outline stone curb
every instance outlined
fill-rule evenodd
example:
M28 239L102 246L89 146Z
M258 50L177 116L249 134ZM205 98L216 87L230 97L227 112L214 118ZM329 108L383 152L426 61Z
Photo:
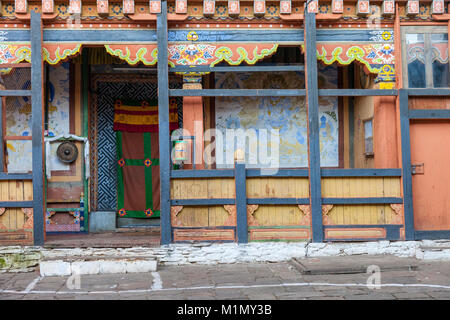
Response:
M85 263L91 262L90 272L106 273L110 270L128 270L119 260L124 259L132 260L141 259L153 260L162 265L208 264L242 263L255 262L276 262L287 261L293 258L300 259L314 257L365 255L391 255L399 257L408 257L423 260L433 260L450 261L450 240L424 240L422 241L390 241L323 243L291 242L260 242L244 244L230 243L210 243L174 244L158 247L104 248L64 248L53 249L34 247L0 247L0 261L9 255L34 257L28 264L35 265L41 261L41 267L44 262L50 263L50 260L60 260L77 266L73 257L81 258ZM0 267L0 272L12 272L24 267L11 265ZM102 267L96 266L95 260L109 261ZM141 268L147 270L145 266L138 267L136 263L133 267L129 266L130 270L137 270ZM69 266L60 266L67 271L57 271L63 273L69 273ZM28 259L17 259L23 261Z

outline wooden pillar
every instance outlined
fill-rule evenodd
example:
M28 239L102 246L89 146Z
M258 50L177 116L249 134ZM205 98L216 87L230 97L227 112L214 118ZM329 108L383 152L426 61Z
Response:
M312 13L309 7L305 12L305 27L304 31L305 37L306 61L305 70L306 68L306 92L308 123L308 137L309 159L310 198L312 221L312 242L323 242L322 206L321 185L320 150L319 131L319 113L317 65L316 32L316 20L315 13ZM313 6L311 10L315 10Z
M161 202L160 206L161 218L161 245L171 244L172 240L171 227L170 204L170 142L169 119L169 94L168 90L169 86L168 73L168 33L167 10L167 2L164 0L161 3L161 9L159 14L157 14L157 30L158 52L158 63L157 67L158 85L158 105L159 127L160 170L160 196Z
M31 16L30 30L31 34L31 67L32 105L32 170L33 192L33 233L35 246L42 246L45 240L44 219L45 206L44 189L44 171L43 166L44 162L43 143L43 116L44 112L43 103L43 77L42 42L42 22L40 13L32 11Z
M195 137L195 160L191 156L192 164L195 164L195 169L203 169L204 167L203 155L204 145L204 135L203 98L198 96L196 97L183 97L183 129L190 133L188 134ZM197 76L187 75L183 77L183 89L202 89L202 76ZM193 150L191 142L189 142L188 147L191 151L191 155L193 155ZM184 168L188 169L192 169L193 165L187 163Z

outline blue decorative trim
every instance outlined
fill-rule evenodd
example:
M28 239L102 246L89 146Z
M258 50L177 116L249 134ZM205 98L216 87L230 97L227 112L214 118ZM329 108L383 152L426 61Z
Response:
M450 119L450 110L446 109L437 110L435 109L412 109L414 110L409 110L409 118L412 119Z
M322 169L322 177L401 177L402 173L401 169Z
M397 197L368 197L366 198L322 198L322 203L325 204L333 204L337 205L352 204L399 204L403 203L403 198Z
M217 178L230 177L230 178L234 177L234 170L230 169L205 170L187 170L183 169L185 170L172 170L171 173L171 177L174 178Z
M170 200L170 204L174 206L176 205L187 206L196 206L215 205L234 205L235 203L235 199L233 198L227 199L229 198L221 198L219 199L172 199Z
M238 243L248 243L248 233L247 210L247 202L246 179L246 175L245 162L239 162L239 161L235 163L235 185L236 203L237 225L237 232L236 232Z
M247 204L269 205L307 205L310 203L309 198L247 198Z
M446 239L450 239L450 230L440 230L438 231L416 231L414 232L416 241L417 240L425 240L425 239L429 240Z

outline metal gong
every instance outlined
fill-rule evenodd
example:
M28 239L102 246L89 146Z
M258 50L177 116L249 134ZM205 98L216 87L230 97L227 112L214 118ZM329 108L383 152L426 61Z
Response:
M70 163L74 162L77 158L78 154L78 150L76 146L73 142L63 142L58 146L57 151L57 156L59 160L65 163Z

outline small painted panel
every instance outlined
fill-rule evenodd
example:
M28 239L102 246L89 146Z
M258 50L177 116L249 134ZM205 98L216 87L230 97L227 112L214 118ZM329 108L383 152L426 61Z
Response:
M174 229L173 233L175 242L180 241L191 241L195 240L202 241L235 241L235 233L234 229L206 229L208 228L200 229L189 229Z
M109 7L108 0L97 0L97 13L100 15L108 15L109 11Z
M318 13L319 9L318 0L313 0L309 2L308 7L308 12L313 13Z
M356 11L357 15L366 15L370 14L370 4L369 0L358 0Z
M289 241L302 240L306 240L310 239L310 232L309 228L291 228L293 229L285 228L253 228L249 230L250 236L250 241L269 241L280 240Z
M28 5L27 0L15 0L15 13L21 14L25 14L27 13Z
M74 14L81 14L81 9L82 7L81 0L70 0L69 3L69 13Z
M254 15L264 15L266 11L266 4L265 0L254 0Z
M187 12L187 0L176 0L175 11L176 13L181 14L186 14Z
M42 12L45 13L54 13L54 0L42 0Z
M161 0L150 0L149 6L150 8L150 13L155 14L161 13Z
M348 239L386 239L386 229L382 228L327 228L324 232L326 240L331 239L343 239L341 240Z
M409 0L407 3L407 7L406 11L407 15L415 15L419 14L419 0Z
M343 5L343 0L333 0L332 3L332 13L343 13L344 6Z
M238 0L229 0L228 3L228 12L230 16L239 15L240 13L240 1Z
M444 0L433 0L432 5L432 14L443 14L445 10L444 7Z
M384 0L382 6L382 14L385 15L393 15L395 12L395 0Z
M203 13L204 15L209 16L214 15L215 11L215 0L204 0L203 5Z
M280 13L283 14L290 14L292 10L292 5L291 0L280 0Z
M123 13L124 15L133 14L135 13L135 4L134 0L123 0Z

